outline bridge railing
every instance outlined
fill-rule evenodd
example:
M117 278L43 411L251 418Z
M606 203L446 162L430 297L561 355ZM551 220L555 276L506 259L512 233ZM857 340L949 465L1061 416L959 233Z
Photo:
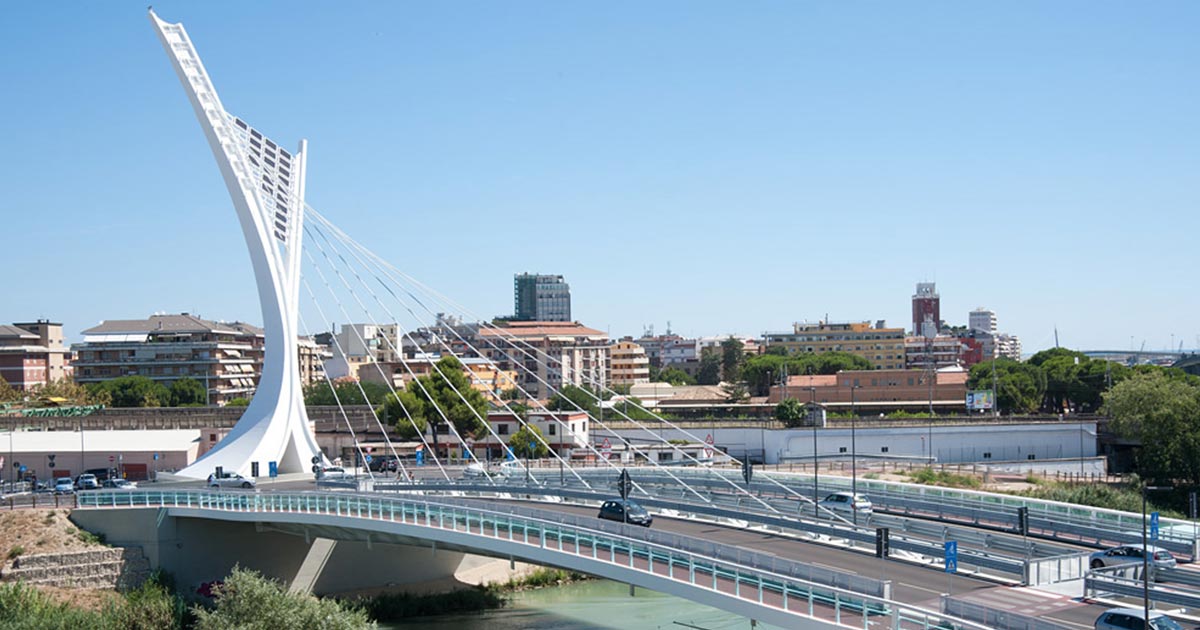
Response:
M941 520L967 522L1006 531L1015 531L1017 527L1017 509L1028 506L1031 535L1062 540L1119 544L1140 544L1142 523L1141 514L1032 498L970 490L860 478L857 482L858 491L869 495L876 508L882 511L937 517ZM1159 538L1155 544L1163 548L1195 559L1200 553L1200 541L1192 522L1180 519L1162 518ZM763 472L755 476L768 476L804 496L812 495L812 475L780 472ZM728 471L679 468L671 472L686 483L711 481L718 475L741 484L740 474ZM822 492L851 490L852 480L846 477L826 475L819 478ZM679 485L676 481L656 470L640 468L630 472L638 482L655 479L657 483ZM756 484L755 489L771 490L769 484ZM578 471L583 475L596 475L596 471Z
M91 491L79 495L80 508L167 507L233 512L311 514L380 521L448 530L555 550L691 584L699 588L789 615L803 616L847 627L923 629L957 627L966 630L983 630L987 627L880 597L808 580L790 573L804 571L802 563L773 558L770 562L774 570L752 566L768 562L762 555L713 542L703 553L671 546L691 547L696 544L676 535L618 525L620 532L608 531L615 525L569 522L560 514L544 511L537 515L527 507L508 512L419 499L342 493L132 490L128 491Z

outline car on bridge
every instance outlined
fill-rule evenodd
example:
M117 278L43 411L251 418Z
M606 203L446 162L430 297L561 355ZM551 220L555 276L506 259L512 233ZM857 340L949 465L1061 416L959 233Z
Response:
M860 515L870 515L873 510L873 505L869 499L862 494L855 494L848 492L835 492L820 501L819 506L835 512L839 512L848 514L852 514L856 512Z
M73 480L69 477L60 477L55 480L54 489L54 493L58 495L69 494L73 494L75 488Z
M1139 608L1113 608L1102 613L1096 620L1094 624L1094 630L1141 630L1147 627L1144 621L1145 617L1144 610ZM1151 611L1150 616L1149 630L1183 630L1181 625L1161 612Z
M354 479L355 476L353 472L347 471L343 468L339 467L326 467L317 473L317 479L321 481L341 481Z
M1124 545L1092 553L1089 559L1089 566L1093 569L1126 565L1141 565L1143 561L1143 545ZM1168 569L1176 566L1176 560L1169 551L1153 546L1147 548L1151 555L1148 562L1158 569Z
M75 486L77 490L83 490L98 489L100 486L97 478L94 474L88 473L79 475L75 482Z
M110 489L131 490L137 489L137 483L124 479L108 479L103 482L102 487Z
M210 488L235 488L250 489L255 487L255 480L246 478L236 473L225 473L220 479L214 475L210 475L207 484Z
M463 479L479 479L490 478L490 474L483 463L477 462L472 462L465 467L463 471Z
M639 525L646 527L650 527L653 521L652 515L642 506L632 501L626 500L612 500L603 502L597 518Z

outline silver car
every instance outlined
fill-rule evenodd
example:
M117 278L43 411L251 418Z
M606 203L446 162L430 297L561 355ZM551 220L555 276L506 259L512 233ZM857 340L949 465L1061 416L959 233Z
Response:
M1144 610L1139 608L1116 608L1103 612L1094 623L1095 630L1142 630L1146 628ZM1182 630L1182 626L1162 613L1151 611L1149 629L1154 630Z
M824 508L837 512L849 514L856 512L861 515L870 515L873 510L873 506L869 499L860 493L856 495L849 492L835 492L820 501L819 505Z
M235 473L225 473L224 476L219 478L214 475L209 476L208 486L212 488L233 488L250 489L256 486L254 479L247 478Z
M1125 565L1140 565L1143 561L1143 545L1124 545L1093 553L1090 557L1089 564L1092 569ZM1148 547L1151 554L1149 561L1157 570L1176 567L1176 561L1169 551L1153 546Z

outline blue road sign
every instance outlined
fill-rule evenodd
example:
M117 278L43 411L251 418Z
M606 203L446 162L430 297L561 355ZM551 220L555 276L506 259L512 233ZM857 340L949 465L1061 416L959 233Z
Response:
M370 454L366 454L365 453L364 458L365 463L369 464L371 463L373 458Z
M947 573L956 573L957 569L957 541L946 541L944 544L944 563L945 567L944 571Z
M28 470L26 466L24 465L20 465L18 469L19 474L20 473L24 473Z
M1150 539L1153 541L1157 541L1159 537L1159 512L1155 511L1150 514Z
M269 475L270 478L278 478L278 463L275 461L271 461L268 463Z
M415 454L416 466L423 466L423 462L424 458L423 450L418 450Z
M154 453L153 456L153 460L155 460L156 461L160 459L160 457L159 453Z

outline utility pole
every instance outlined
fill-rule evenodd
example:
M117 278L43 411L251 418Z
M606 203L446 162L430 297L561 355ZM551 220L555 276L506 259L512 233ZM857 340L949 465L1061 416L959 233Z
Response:
M853 518L853 522L857 525L857 503L858 499L857 488L856 445L856 422L857 418L856 407L856 390L861 387L856 384L851 387L851 431L852 443L851 447L852 461L852 495L851 510Z

